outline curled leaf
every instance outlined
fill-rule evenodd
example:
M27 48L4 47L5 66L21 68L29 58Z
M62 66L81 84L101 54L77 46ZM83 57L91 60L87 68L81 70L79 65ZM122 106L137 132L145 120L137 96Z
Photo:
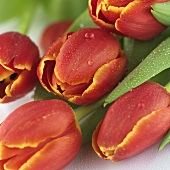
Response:
M169 21L170 13L170 9L169 11L170 6L170 2L168 1L169 2L160 3L156 3L152 5L153 10L151 10L151 12L156 19L161 23L167 26L170 26L170 19Z

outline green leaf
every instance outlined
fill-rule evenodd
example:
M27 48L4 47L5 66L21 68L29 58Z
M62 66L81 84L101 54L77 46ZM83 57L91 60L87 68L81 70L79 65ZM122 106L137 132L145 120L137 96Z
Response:
M105 101L105 105L112 102L125 93L134 88L138 86L146 81L150 79L159 73L168 68L170 68L170 38L168 38L165 40L160 44L143 60L130 74L126 76L122 82L109 94Z
M44 0L42 1L46 12L48 16L51 21L68 20L74 20L87 8L88 0Z
M160 85L165 86L170 80L170 68L167 69L158 74L149 80L151 81L159 83Z
M170 19L169 21L170 15L168 16L165 15L155 11L151 10L151 12L153 15L157 20L158 21L164 25L169 26L170 26Z
M22 15L29 4L35 3L35 1L33 0L0 0L0 22L2 22L15 17L20 18L22 17Z
M130 38L125 37L124 40L123 44L123 48L127 57L128 63L128 72L130 72L138 65L143 61L143 59L147 57L151 51L155 49L160 43L168 37L170 36L170 28L168 28L158 36L157 37L147 41L143 41L137 40Z
M170 130L169 130L162 142L160 144L158 149L161 150L170 142Z
M80 106L75 104L68 102L67 100L63 100L65 99L58 97L60 96L54 95L54 94L49 92L45 89L44 89L39 83L36 87L34 95L34 100L44 100L57 99L62 100L66 102L74 109Z
M154 3L152 6L152 8L153 10L158 12L167 16L169 16L170 12L169 8L170 10L170 1L166 1L168 2L163 2L159 3L158 1L158 3Z
M67 32L71 32L84 28L93 28L97 27L92 20L89 14L88 9L86 9L74 22L66 32L69 33Z
M161 3L156 3L152 5L152 9L151 12L156 19L161 23L167 26L170 26L170 18L169 20L170 16L170 9L169 11L170 7L170 3L168 0L167 2Z

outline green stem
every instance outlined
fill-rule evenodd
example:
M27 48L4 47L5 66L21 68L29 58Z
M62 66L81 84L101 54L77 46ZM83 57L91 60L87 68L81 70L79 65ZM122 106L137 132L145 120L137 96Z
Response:
M79 121L91 113L104 104L105 99L107 96L106 94L105 96L101 98L101 99L96 102L92 104L86 105L84 105L76 109L75 110L75 114L78 121Z
M91 141L92 140L92 136L94 131L99 123L101 122L105 115L109 107L109 105L108 105L105 107L102 106L97 109L92 113L81 121L79 122L82 134L83 140L82 145L83 145Z
M24 11L21 18L20 23L18 30L18 32L20 32L22 34L27 34L28 31L30 27L35 14L36 9L37 5L36 1L32 1L28 0L27 2L26 0L26 7L23 9Z

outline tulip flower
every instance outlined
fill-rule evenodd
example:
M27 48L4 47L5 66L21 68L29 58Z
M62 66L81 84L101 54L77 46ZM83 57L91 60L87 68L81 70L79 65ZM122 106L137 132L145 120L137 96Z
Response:
M156 83L150 82L146 82L141 85L131 90L123 95L114 102L109 108L104 119L98 126L93 134L92 144L95 151L101 158L108 159L114 161L119 161L128 158L138 154L143 151L147 148L155 143L164 136L170 127L170 94L165 88L160 85Z
M60 100L55 99L51 100L43 100L30 102L23 105L18 108L11 113L3 122L0 127L0 166L6 169L19 170L17 169L23 170L27 169L28 170L56 170L61 169L69 163L75 157L79 150L81 146L82 137L80 129L75 117L74 113L71 107L66 103Z
M128 0L124 1L104 0L89 0L88 5L89 12L92 19L97 25L103 28L108 29L117 34L125 35L126 36L137 39L142 40L148 40L157 36L164 30L165 30L166 26L157 21L154 17L151 12L151 5L157 2L166 2L169 0Z
M87 104L92 103L96 101L107 93L116 86L122 77L125 71L126 63L126 58L124 53L120 49L120 44L118 40L112 35L108 32L98 28L84 28L73 33L69 33L56 41L53 44L42 58L40 62L37 70L37 74L41 84L46 90L55 94L73 103L78 104Z
M37 46L26 36L16 32L7 32L0 35L0 103L3 103L12 101L23 96L34 88L38 81L38 79L36 75L36 68L38 64L39 60L39 52Z
M55 41L60 37L62 36L72 23L71 21L59 21L61 22L56 22L52 23L45 28L42 34L40 41L40 46L43 52L45 53L52 44Z

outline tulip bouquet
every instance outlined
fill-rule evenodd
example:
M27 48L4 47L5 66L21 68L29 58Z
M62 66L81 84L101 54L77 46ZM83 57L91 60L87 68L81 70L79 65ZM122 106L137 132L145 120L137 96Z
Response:
M166 0L126 0L122 1L108 0L41 0L10 1L0 0L0 22L15 18L17 25L17 29L4 32L0 34L0 108L11 103L15 103L29 93L33 94L31 101L18 104L0 124L0 170L53 170L62 169L73 160L86 143L90 142L95 153L101 158L117 162L133 157L137 155L159 141L159 150L163 149L170 141L170 24L170 2ZM38 41L33 41L29 31L34 24L34 18L38 14L42 24L38 36Z

